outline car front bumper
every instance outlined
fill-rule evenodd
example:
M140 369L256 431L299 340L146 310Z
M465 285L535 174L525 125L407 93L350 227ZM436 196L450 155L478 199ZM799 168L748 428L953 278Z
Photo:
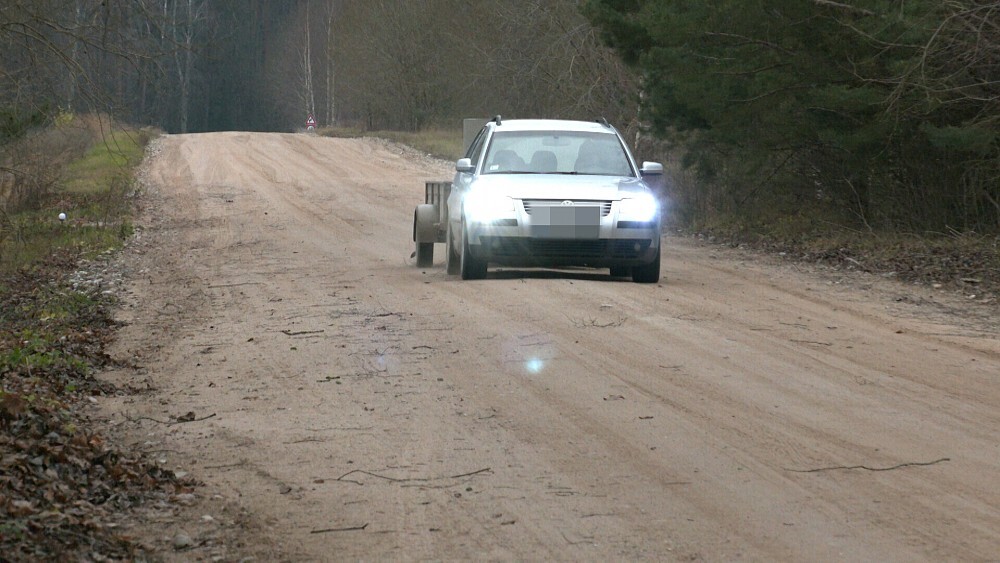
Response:
M516 203L514 217L485 222L468 221L470 252L475 258L497 264L513 266L565 266L622 267L643 265L653 262L660 251L661 224L658 218L648 222L619 220L616 202L605 202L603 206L579 206L574 210L561 209L562 218L557 217L555 212L539 212L539 206L527 207L521 202Z

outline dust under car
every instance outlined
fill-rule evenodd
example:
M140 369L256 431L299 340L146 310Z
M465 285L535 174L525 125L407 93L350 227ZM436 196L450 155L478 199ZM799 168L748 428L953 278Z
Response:
M608 123L555 120L501 120L499 116L487 123L473 140L464 158L457 160L455 177L445 193L433 193L429 182L426 204L416 208L414 230L418 261L427 264L433 251L429 240L445 239L448 274L461 274L463 279L485 278L489 264L523 267L581 266L610 269L611 276L630 276L637 283L656 283L660 277L661 206L643 177L663 174L662 164L647 162L638 167L620 134Z

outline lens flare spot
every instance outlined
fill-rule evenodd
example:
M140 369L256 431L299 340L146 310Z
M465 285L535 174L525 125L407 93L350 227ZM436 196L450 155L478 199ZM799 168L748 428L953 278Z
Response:
M526 368L529 373L536 374L540 372L544 366L544 362L540 359L536 358L531 358L526 363Z

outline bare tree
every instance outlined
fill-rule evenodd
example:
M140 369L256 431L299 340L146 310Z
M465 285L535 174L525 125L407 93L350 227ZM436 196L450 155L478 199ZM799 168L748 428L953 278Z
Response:
M315 101L312 65L311 34L311 15L310 8L311 2L305 1L305 11L303 29L301 57L302 87L302 96L305 108L305 112L309 115L315 115Z
M326 38L324 54L325 58L326 68L325 84L326 88L326 110L325 123L332 126L336 121L336 110L334 90L335 80L334 48L333 37L333 25L336 5L334 0L328 0L326 4L326 15L325 22Z
M917 48L911 63L900 75L886 79L880 77L874 81L894 85L887 103L887 111L899 121L914 121L922 123L922 132L936 148L951 156L951 162L942 166L919 157L904 162L899 172L905 184L922 188L926 192L904 205L904 209L917 209L913 201L929 202L934 209L960 209L966 223L960 227L970 230L994 229L1000 226L1000 0L944 0L939 8L940 18L936 20L928 41ZM949 189L927 184L928 178L932 182L954 186ZM920 217L926 223L930 217Z
M206 16L206 0L163 0L164 16L170 3L170 15L169 19L173 42L176 47L173 51L179 90L179 128L182 133L188 132L190 112L191 84L194 65L194 57L195 41Z

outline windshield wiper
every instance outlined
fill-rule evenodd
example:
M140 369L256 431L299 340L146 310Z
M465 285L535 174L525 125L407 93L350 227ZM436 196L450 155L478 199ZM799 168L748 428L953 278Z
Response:
M537 174L542 175L546 174L553 175L575 175L580 173L573 171L567 171L563 172L557 171L506 171L504 172L489 172L492 174Z

